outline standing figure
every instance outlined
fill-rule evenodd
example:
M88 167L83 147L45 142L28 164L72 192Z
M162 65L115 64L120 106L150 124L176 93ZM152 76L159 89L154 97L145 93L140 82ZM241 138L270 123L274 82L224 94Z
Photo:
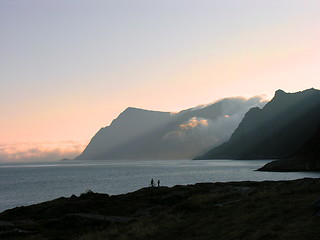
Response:
M160 187L160 180L157 181L157 186Z
M152 187L154 187L154 181L152 177L150 185Z

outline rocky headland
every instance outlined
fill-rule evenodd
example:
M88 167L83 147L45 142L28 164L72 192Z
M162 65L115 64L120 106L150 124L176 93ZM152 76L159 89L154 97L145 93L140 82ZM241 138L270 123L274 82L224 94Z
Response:
M267 164L258 170L261 171L285 172L298 171L320 171L320 126L316 133L307 141L300 147L298 151L286 158L274 161Z

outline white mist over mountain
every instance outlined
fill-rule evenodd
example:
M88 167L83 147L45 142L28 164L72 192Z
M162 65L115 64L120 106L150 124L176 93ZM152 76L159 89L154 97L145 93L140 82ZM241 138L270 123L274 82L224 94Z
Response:
M229 138L248 110L253 107L263 107L267 102L261 97L257 96L252 98L247 99L242 97L228 98L220 100L211 104L185 110L175 114L132 108L128 108L115 119L110 126L103 128L98 131L82 154L75 159L182 159L195 157L198 153L203 153L212 147L225 141Z

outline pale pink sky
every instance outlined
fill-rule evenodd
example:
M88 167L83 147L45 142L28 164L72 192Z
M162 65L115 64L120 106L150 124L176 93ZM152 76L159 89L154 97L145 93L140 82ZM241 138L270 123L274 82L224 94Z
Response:
M277 89L293 92L313 87L320 89L320 2L308 0L294 1L231 1L182 1L178 0L164 1L121 1L73 1L1 0L0 5L0 61L1 145L0 154L8 151L20 144L24 148L37 144L42 151L54 152L47 142L51 142L60 152L80 150L100 128L108 125L127 107L131 106L148 109L167 111L176 111L230 96L251 96L264 94L270 98ZM78 148L70 148L69 144L59 144L66 141L78 144Z

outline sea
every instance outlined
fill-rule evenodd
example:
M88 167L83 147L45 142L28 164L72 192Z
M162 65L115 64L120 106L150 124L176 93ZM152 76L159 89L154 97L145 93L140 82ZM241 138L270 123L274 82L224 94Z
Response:
M128 193L149 186L151 179L154 179L155 184L159 179L161 186L168 186L193 184L201 182L218 182L241 181L288 180L298 179L307 177L314 178L320 178L320 173L312 172L276 173L254 171L271 160L252 160L248 161L232 160L202 160L200 161L188 160L106 160L104 161L69 161L33 163L0 163L0 212L11 208L29 205L55 199L61 197L69 197L73 194L77 196L89 190L94 192L105 193L111 195Z

